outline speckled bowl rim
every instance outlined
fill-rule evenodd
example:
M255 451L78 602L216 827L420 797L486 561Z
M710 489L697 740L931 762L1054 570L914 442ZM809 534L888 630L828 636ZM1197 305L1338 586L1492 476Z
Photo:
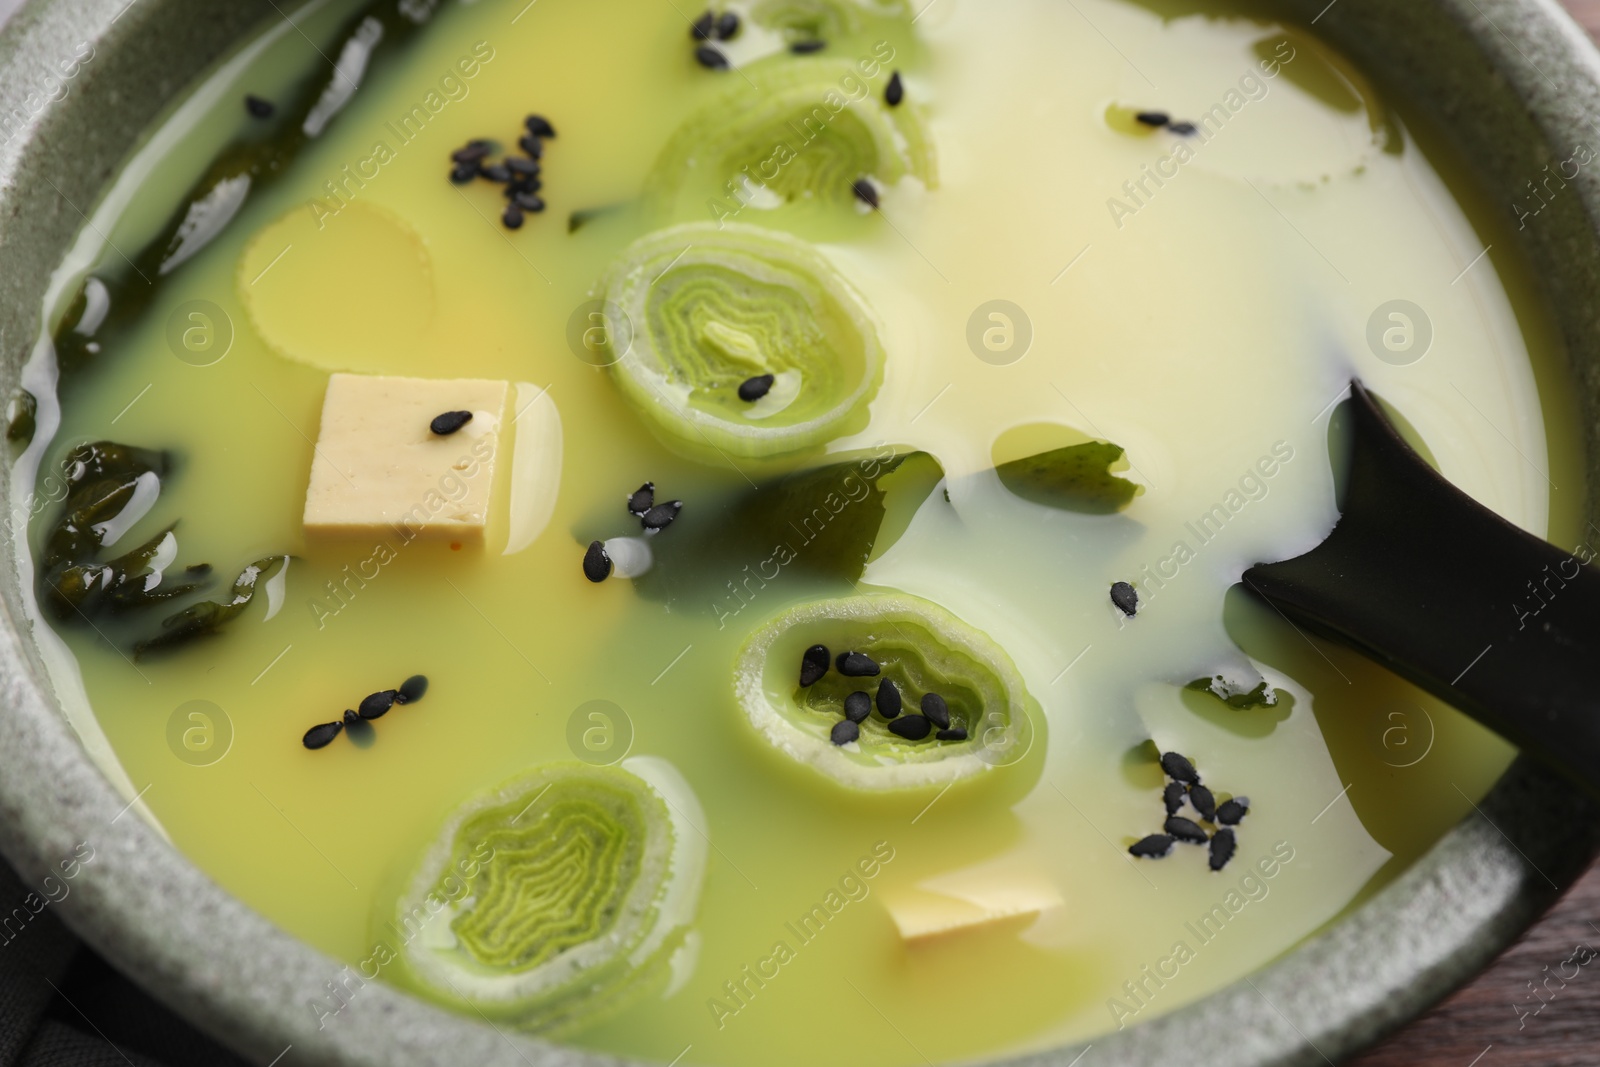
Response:
M0 849L33 884L87 839L96 852L56 911L79 935L192 1022L258 1062L334 1064L590 1067L619 1061L499 1031L370 982L324 1027L309 1005L345 967L290 936L224 892L137 817L121 817L125 802L92 763L53 702L20 605L9 532L0 549ZM1522 932L1584 868L1597 849L1595 809L1572 785L1519 758L1477 809L1410 869L1345 920L1252 976L1176 1012L1095 1040L1092 1064L1295 1065L1333 1062L1373 1042L1468 979ZM61 99L47 103L0 147L0 366L8 396L36 332L44 285L104 183L167 101L249 29L279 15L271 0L31 0L0 36L0 115L29 104L26 91L44 65L90 41L96 52ZM1552 0L1281 0L1282 17L1309 24L1424 110L1453 138L1493 202L1511 204L1526 179L1600 133L1586 116L1600 115L1600 55ZM1591 481L1600 459L1600 235L1600 183L1585 171L1520 240L1567 347L1579 400ZM1009 1062L1047 1067L1075 1065L1086 1046L1068 1046Z

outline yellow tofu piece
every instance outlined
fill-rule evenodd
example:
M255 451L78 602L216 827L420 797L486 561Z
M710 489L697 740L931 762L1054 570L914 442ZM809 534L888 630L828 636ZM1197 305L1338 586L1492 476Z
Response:
M1057 889L1042 878L968 878L953 886L941 878L935 889L928 884L898 890L886 895L885 905L903 940L912 943L972 930L1010 919L1037 915L1049 909L1061 906L1063 901Z
M307 491L303 523L308 536L339 537L394 536L405 542L420 538L481 544L491 517L494 476L509 389L508 382L476 379L441 380L335 373L328 383ZM435 416L457 410L471 411L474 417L453 435L435 435L429 427Z

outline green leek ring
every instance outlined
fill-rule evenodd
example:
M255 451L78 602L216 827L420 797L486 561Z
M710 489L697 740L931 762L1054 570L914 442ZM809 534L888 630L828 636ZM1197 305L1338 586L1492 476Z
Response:
M608 337L629 338L627 348L611 364L612 379L641 416L667 442L697 458L714 453L757 460L797 452L865 428L868 405L881 380L885 358L877 324L860 294L822 255L800 240L778 232L740 225L686 224L649 235L628 248L602 279ZM768 373L777 383L767 396L753 405L738 398L739 383Z

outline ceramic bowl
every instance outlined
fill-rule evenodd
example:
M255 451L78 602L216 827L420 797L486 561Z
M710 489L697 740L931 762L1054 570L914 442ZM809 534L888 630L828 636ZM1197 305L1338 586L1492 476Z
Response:
M96 851L55 911L80 936L167 1004L244 1055L266 1064L292 1046L288 1064L587 1066L615 1061L495 1029L426 1004L377 982L362 985L334 1021L322 1027L313 1006L345 966L300 942L227 894L138 817L92 762L56 705L21 605L11 523L0 534L0 845L24 879L36 883L85 841ZM1402 876L1332 927L1242 982L1165 1016L1096 1040L1091 1063L1245 1067L1333 1063L1382 1037L1473 976L1538 917L1587 865L1600 843L1597 809L1572 785L1520 758L1477 808ZM282 16L273 0L30 0L0 35L0 317L0 395L10 395L37 336L43 288L100 192L141 134L191 80L253 28ZM1600 53L1551 0L1283 0L1259 5L1269 14L1308 24L1448 134L1490 203L1512 204L1530 175L1600 136L1590 119L1600 112ZM1565 344L1584 425L1591 485L1600 477L1600 180L1584 170L1519 239ZM57 100L36 95L40 70L88 43L95 54ZM1084 1050L1074 1045L1015 1062L1068 1067ZM1174 15L1200 8L1187 0L1147 0Z

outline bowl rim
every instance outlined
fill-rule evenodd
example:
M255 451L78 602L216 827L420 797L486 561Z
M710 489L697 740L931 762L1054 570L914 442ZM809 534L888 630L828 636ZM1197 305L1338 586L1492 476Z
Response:
M19 600L10 523L0 539L0 848L24 877L36 883L88 840L96 851L56 909L70 928L168 1005L239 1052L272 1061L294 1048L296 1063L407 1065L473 1063L597 1067L625 1062L483 1025L361 976L270 923L220 888L129 808L53 705ZM1097 1064L1164 1064L1178 1048L1188 1063L1256 1067L1332 1062L1378 1040L1471 977L1526 929L1579 875L1600 846L1596 807L1577 787L1519 756L1479 806L1402 875L1349 915L1259 972L1154 1020L1094 1040L1000 1062L1031 1067L1069 1067L1093 1047ZM270 0L212 6L201 0L29 0L0 34L0 117L21 106L28 120L0 146L0 245L15 268L0 273L1 362L11 383L35 335L44 283L83 220L39 187L50 172L87 203L167 102L251 28L281 13ZM1451 128L1497 192L1507 191L1565 144L1595 132L1584 116L1600 113L1600 54L1555 0L1280 0L1271 13L1316 30L1367 68L1381 62L1423 107L1448 124L1468 108L1473 120ZM1579 389L1591 469L1600 453L1600 299L1600 181L1580 174L1557 222L1523 238L1523 252L1552 301ZM104 60L63 96L36 107L26 90L49 57L68 55L85 42ZM339 986L348 1005L329 1018L311 1006ZM75 175L53 170L68 149L82 165Z

